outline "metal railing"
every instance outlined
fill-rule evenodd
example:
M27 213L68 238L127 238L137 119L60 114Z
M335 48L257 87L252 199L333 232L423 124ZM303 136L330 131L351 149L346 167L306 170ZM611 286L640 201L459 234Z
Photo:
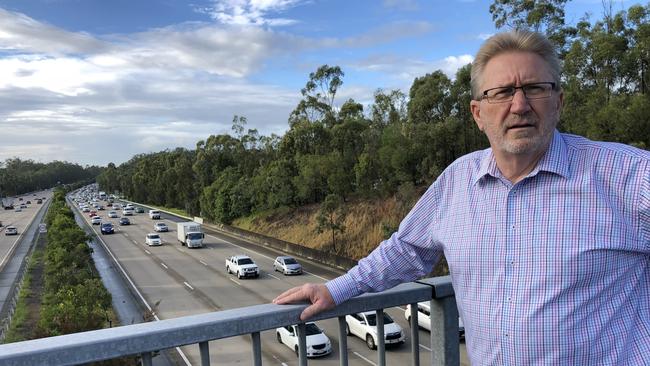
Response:
M282 305L266 304L152 322L0 345L0 364L8 366L43 365L70 365L117 358L132 355L140 355L144 365L151 366L153 352L191 344L199 344L201 366L210 365L209 341L250 334L251 338L253 365L262 365L262 357L260 332L292 324L298 324L299 354L299 365L307 365L305 325L300 323L299 316L306 305ZM309 321L338 318L340 365L348 365L345 315L376 309L377 317L377 365L386 365L383 326L383 309L411 303L411 365L420 365L417 302L431 301L431 365L459 365L458 313L450 277L445 276L400 285L392 289L379 293L361 295L315 317Z

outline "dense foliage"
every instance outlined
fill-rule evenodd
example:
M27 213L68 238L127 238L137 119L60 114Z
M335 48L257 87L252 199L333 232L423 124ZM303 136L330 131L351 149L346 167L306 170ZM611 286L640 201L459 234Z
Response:
M97 178L101 187L109 192L120 191L133 200L164 206L180 208L210 220L228 223L234 219L257 211L322 202L333 195L329 202L344 202L352 197L373 198L394 194L402 186L423 186L431 183L446 166L462 155L488 146L486 138L476 127L469 110L470 92L470 65L460 68L452 80L439 70L415 79L407 95L398 90L377 90L372 104L367 108L351 99L340 104L336 102L337 91L344 82L344 72L337 66L324 65L311 75L301 92L303 97L289 117L289 129L284 136L260 136L256 130L245 131L246 119L235 115L232 135L214 135L198 142L193 150L180 149L140 155L119 166L112 164ZM497 25L545 31L557 45L565 68L563 83L565 106L559 129L593 139L622 142L644 148L650 147L650 103L648 63L650 59L650 5L633 7L615 14L605 8L603 19L591 23L586 17L574 26L564 24L564 0L537 3L523 0L496 0L490 9ZM329 205L326 212L335 212L336 207ZM336 227L330 219L329 228Z
M101 172L101 168L94 166L84 168L79 165L66 162L56 161L48 163L38 163L31 160L22 160L18 158L12 158L0 163L0 196L13 196L48 188L54 187L60 184L67 184L77 182L86 182L93 181L97 175Z
M45 265L45 285L39 327L44 336L52 336L102 328L106 325L111 309L111 296L103 285L95 268L91 255L92 249L86 244L88 237L75 221L73 212L66 206L63 190L56 190L46 217L47 228L47 244L44 255Z

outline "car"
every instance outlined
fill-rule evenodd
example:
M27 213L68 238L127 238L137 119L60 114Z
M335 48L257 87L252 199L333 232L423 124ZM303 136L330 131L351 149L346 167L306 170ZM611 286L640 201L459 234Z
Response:
M296 259L290 256L278 256L275 260L273 264L274 271L278 271L283 273L284 275L297 274L302 274L302 267L296 260Z
M346 315L346 333L349 335L354 335L364 340L369 349L376 349L378 341L376 326L376 311L368 311L366 312L358 313ZM384 317L384 337L386 345L404 343L405 337L403 330L387 313L383 313Z
M100 210L105 210L104 206L100 205L98 205L97 209Z
M431 332L431 330L430 306L429 302L418 302L418 326ZM458 318L459 328L459 338L464 340L465 331L463 322L461 317ZM411 310L411 306L412 305L408 304L405 311L405 317L410 327Z
M162 240L159 234L155 233L148 233L146 236L145 243L149 246L158 246L162 245Z
M144 208L140 207L136 207L135 210L136 213L142 213L146 212L144 210Z
M132 216L134 212L135 211L131 208L130 208L127 207L122 210L122 215L125 216Z
M168 226L165 223L161 222L156 222L158 223L154 224L154 231L159 232L168 232L169 230Z
M6 236L13 235L18 235L18 232L16 227L12 226L7 226L5 229L5 234Z
M228 274L235 273L239 279L245 277L259 277L259 269L255 262L249 256L243 255L235 255L226 259L226 270Z
M92 226L93 225L100 225L102 221L100 216L93 216L91 219Z
M32 201L28 200L27 199L26 204L31 204L31 202Z
M115 211L109 211L108 213L108 217L113 218L118 218L119 216L117 212Z
M97 215L97 211L93 210L90 210L89 213L89 217L92 217Z
M16 212L22 212L22 208L20 206L16 206L14 210Z
M83 207L82 209L83 210L81 211L86 213L90 211L91 210L87 207Z
M161 214L159 210L155 210L151 209L153 210L149 210L149 217L152 219L160 219L161 215Z
M119 224L122 225L130 225L130 221L127 217L123 217L119 219Z
M20 208L27 208L28 206L24 203L22 204L20 204Z
M117 210L117 209L121 209L121 205L118 203L114 203L112 207Z
M307 357L320 357L330 354L332 351L331 343L329 339L319 327L313 322L309 322L305 324L306 330L306 345ZM284 344L292 350L298 355L299 351L298 340L298 329L297 325L289 325L284 327L276 328L276 337L279 343Z
M114 229L113 224L109 222L104 222L106 223L101 223L100 228L101 234L112 234L114 233Z
M37 199L36 202L38 204L42 204L42 199Z

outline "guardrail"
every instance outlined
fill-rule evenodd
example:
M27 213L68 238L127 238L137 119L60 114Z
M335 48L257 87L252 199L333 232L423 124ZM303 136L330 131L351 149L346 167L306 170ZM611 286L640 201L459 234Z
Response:
M266 304L241 308L119 327L0 345L0 364L8 366L19 365L71 365L117 358L130 355L140 355L144 366L152 366L152 352L185 345L198 344L200 352L202 366L209 366L210 358L208 342L215 340L250 334L252 339L251 363L257 366L262 364L260 332L292 324L298 324L299 350L299 365L307 365L305 327L298 317L307 305L283 305ZM453 289L448 275L400 285L392 289L379 293L361 295L315 317L309 321L338 318L339 330L339 356L341 365L348 365L345 315L364 311L375 310L377 314L377 365L386 365L382 309L411 303L411 365L420 366L417 302L431 301L431 365L459 365L458 314Z

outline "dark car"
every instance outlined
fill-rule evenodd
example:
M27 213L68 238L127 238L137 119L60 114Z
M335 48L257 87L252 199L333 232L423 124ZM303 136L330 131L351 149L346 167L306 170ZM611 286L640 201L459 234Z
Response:
M123 217L119 219L119 224L122 225L130 225L130 221L127 217Z
M41 199L37 199L36 202L38 204L42 204L42 200Z
M136 207L135 212L138 213L143 213L145 212L143 208L141 207Z
M102 234L113 234L114 232L114 228L112 224L113 223L108 222L106 223L102 223L100 227L101 233Z

